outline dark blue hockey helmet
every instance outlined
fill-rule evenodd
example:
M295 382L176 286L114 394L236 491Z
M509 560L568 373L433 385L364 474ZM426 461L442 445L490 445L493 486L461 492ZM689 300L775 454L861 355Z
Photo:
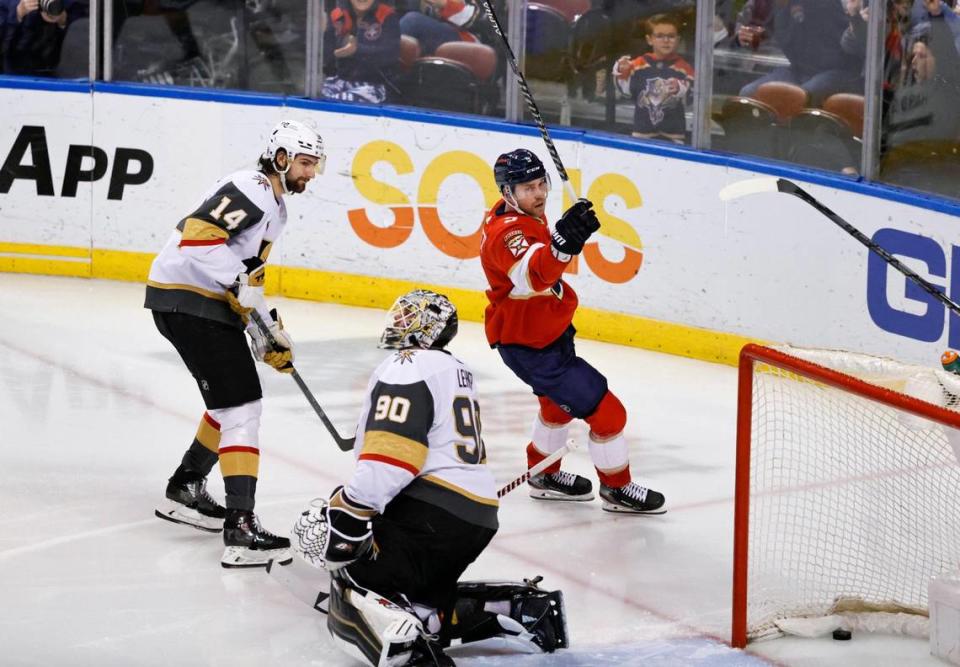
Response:
M497 159L494 166L494 175L498 190L502 195L506 186L511 189L516 185L548 176L543 163L532 151L525 149L518 149L502 154Z

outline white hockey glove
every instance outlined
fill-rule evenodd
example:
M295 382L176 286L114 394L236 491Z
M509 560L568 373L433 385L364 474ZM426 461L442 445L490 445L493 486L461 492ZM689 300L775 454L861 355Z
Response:
M347 497L342 487L338 487L333 493L329 502L319 498L311 501L310 507L301 514L292 530L292 548L303 558L313 566L333 571L348 565L366 554L373 546L372 527L370 521L375 511L352 501Z
M255 321L248 325L248 332L251 338L251 351L256 359L265 363L282 373L291 373L293 369L293 363L294 356L292 339L284 328L276 309L271 309L270 314L270 320L265 322L277 345L273 345Z
M246 326L249 322L249 315L252 310L256 309L261 312L266 312L267 308L264 296L265 264L259 257L254 257L243 260L246 270L237 276L235 285L226 291L226 296L232 310L239 315Z

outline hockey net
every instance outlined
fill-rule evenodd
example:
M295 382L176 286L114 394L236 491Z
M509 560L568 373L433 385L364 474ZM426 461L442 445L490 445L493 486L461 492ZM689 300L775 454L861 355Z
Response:
M957 568L960 557L960 401L960 377L936 368L921 367L849 352L749 345L741 352L738 401L732 644L741 648L750 640L779 636L785 619L806 619L853 611L927 613L927 586L932 576ZM896 631L895 624L872 629Z

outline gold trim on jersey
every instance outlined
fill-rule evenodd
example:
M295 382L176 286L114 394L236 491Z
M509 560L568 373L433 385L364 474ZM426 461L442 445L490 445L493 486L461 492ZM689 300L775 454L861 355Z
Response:
M262 241L260 251L258 255L265 264L267 261L273 246L273 242Z
M418 470L422 469L428 454L428 447L422 443L388 431L367 431L364 436L364 442L360 456L367 454L380 455L404 462L414 467Z
M206 241L222 239L225 240L229 239L229 233L224 229L212 223L196 218L187 218L184 222L184 227L181 233L181 239L184 241Z
M421 478L465 497L473 501L487 506L498 507L500 502L496 499L491 499L476 495L456 485L433 475L426 475Z
M376 514L376 510L366 507L362 507L352 504L346 496L342 487L330 498L329 504L330 508L337 508L342 509L351 513L362 517L369 518Z
M225 294L211 291L192 285L186 284L164 283L159 283L154 281L148 280L147 285L154 288L164 290L182 290L192 292L204 297L219 301L228 302Z

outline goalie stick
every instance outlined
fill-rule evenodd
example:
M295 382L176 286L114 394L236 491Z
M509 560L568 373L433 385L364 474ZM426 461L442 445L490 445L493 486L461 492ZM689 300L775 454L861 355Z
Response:
M291 363L292 377L338 446L343 451L351 451L355 443L355 437L347 438L341 437L298 372ZM258 312L254 309L249 313L256 325L272 347L276 350L282 349L275 337Z
M769 177L761 177L734 182L724 187L719 194L721 201L728 201L749 195L764 192L779 192L792 195L802 200L817 210L918 286L956 314L960 316L960 306L940 290L904 264L886 250L796 184L788 179Z

